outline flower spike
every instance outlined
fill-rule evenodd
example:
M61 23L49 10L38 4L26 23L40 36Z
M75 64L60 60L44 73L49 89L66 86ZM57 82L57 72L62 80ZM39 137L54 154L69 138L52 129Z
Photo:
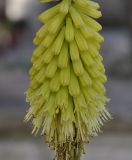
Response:
M26 93L26 99L29 104L30 102L30 107L25 117L25 121L32 120L33 129L32 133L36 135L40 130L40 134L44 136L46 141L49 145L49 146L55 150L56 154L55 160L73 160L77 157L80 157L84 152L85 143L89 143L90 137L96 136L101 131L101 127L106 121L112 118L105 107L105 105L109 100L105 95L106 91L104 84L107 80L104 67L102 63L103 59L99 52L100 46L104 39L99 32L103 27L95 20L102 15L98 8L100 8L99 4L91 0L58 0L52 7L41 13L38 19L43 25L36 34L33 43L38 47L34 50L31 62L32 62L32 66L29 72L30 78L30 82L29 87ZM56 0L38 0L43 3L52 2Z

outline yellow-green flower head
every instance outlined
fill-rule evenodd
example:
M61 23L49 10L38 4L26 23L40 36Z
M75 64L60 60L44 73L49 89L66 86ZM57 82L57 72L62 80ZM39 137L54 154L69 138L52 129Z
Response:
M33 133L37 134L40 130L40 134L44 135L46 141L56 152L56 160L73 160L74 155L75 156L83 154L84 149L84 145L88 142L90 137L96 136L104 122L112 117L110 115L105 107L105 105L108 100L104 93L106 92L104 84L107 80L104 67L102 63L103 57L99 54L100 46L104 39L99 32L102 28L100 24L95 19L101 17L100 7L99 4L90 0L61 0L53 6L39 15L39 19L43 25L37 33L33 41L33 42L37 47L34 51L31 61L32 63L32 67L29 72L30 76L30 82L29 87L26 93L27 102L29 102L31 106L29 109L25 118L26 121L32 120L33 128ZM40 0L40 2L51 2L55 0Z

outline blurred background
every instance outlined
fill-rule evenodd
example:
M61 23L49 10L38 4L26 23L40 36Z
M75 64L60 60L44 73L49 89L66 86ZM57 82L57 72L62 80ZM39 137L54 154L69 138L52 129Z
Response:
M30 60L34 47L32 43L32 40L36 31L40 25L37 20L37 15L48 6L47 5L41 4L34 0L0 0L0 160L50 160L52 156L47 146L44 142L42 137L34 137L30 134L31 126L23 123L23 118L29 105L25 103L25 98L24 93L28 85L28 70L30 66ZM132 1L128 0L95 0L100 2L103 16L100 21L104 28L102 33L105 38L105 42L103 43L101 53L104 58L104 62L109 80L106 86L107 88L107 94L111 99L108 107L114 118L115 119L104 126L103 132L100 136L92 140L90 144L86 149L89 153L82 159L103 160L132 160Z

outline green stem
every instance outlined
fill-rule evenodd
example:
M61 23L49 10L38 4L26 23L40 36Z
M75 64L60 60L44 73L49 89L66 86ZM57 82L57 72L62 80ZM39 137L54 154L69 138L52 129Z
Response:
M74 155L73 160L80 160L80 156L81 155L77 154L76 149L75 147L74 151Z

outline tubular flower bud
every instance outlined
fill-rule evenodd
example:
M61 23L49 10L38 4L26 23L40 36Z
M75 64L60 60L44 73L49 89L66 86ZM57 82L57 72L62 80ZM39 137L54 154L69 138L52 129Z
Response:
M34 50L31 62L32 66L29 72L30 79L30 83L26 93L26 99L30 106L25 117L25 121L32 120L33 129L32 133L36 135L40 130L40 134L44 136L46 141L49 145L49 146L55 150L56 154L55 160L73 160L77 157L80 157L84 152L85 144L90 141L90 137L96 136L101 131L101 127L105 121L112 119L105 106L109 99L105 96L106 90L104 84L107 80L103 63L102 64L103 59L99 52L101 44L104 40L104 39L99 32L103 27L95 20L101 16L100 8L99 4L90 0L58 0L57 4L53 2L54 6L41 13L38 18L43 25L37 32L33 42L38 47ZM42 3L52 2L55 0L38 0Z
M65 35L65 39L69 42L73 41L74 39L74 29L71 18L67 17L66 20L66 26Z

